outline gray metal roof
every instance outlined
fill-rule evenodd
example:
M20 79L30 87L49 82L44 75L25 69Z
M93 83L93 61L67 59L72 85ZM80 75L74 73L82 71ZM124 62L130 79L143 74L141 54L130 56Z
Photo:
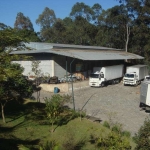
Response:
M45 43L32 42L28 44L25 45L28 47L32 48L32 50L16 51L11 52L11 54L26 54L43 53L50 53L65 56L71 57L83 60L116 60L133 59L144 59L144 57L131 53L129 53L119 49L107 48L108 47L90 46L72 45L65 44L61 44Z
M87 49L91 50L89 49L94 50L122 50L120 49L110 48L106 47L96 46L89 46L79 45L65 44L49 43L33 42L29 42L31 43L25 43L26 46L34 49L39 50L44 49L42 50L47 49L56 49L54 48L58 49L56 48L61 49L69 49L67 48L72 49L80 49L85 50L83 49L89 50Z

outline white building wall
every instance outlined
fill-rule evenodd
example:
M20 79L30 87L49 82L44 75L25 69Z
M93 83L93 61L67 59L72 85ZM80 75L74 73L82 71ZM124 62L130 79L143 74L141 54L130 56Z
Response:
M53 60L40 60L41 62L39 64L39 68L37 68L41 70L41 74L45 76L50 76L48 75L53 76L54 72L53 74ZM32 61L13 61L13 63L19 63L24 69L23 75L27 76L31 75L35 75L34 74L32 71Z

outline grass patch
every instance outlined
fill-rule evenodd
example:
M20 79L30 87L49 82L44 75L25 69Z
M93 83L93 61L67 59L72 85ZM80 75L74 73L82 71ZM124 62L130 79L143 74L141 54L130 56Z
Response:
M56 128L55 132L51 133L51 127L46 117L46 114L44 110L45 106L44 104L35 102L34 101L30 101L23 103L23 105L15 103L15 105L21 105L19 106L13 106L12 102L11 105L13 107L19 108L17 109L10 110L8 105L6 115L6 124L2 124L2 119L0 119L0 141L1 149L5 150L14 149L18 149L18 147L22 147L25 146L29 148L29 149L38 150L42 147L57 146L62 150L77 149L84 149L88 150L95 149L95 142L98 137L103 137L107 136L110 132L110 129L104 126L99 123L93 122L84 118L81 121L80 117L77 118L68 116L67 121L64 119L63 121L66 123L63 123L58 126L55 123L54 126ZM16 110L17 110L18 113L16 113ZM12 112L12 116L11 114L10 112ZM125 135L128 133L124 133Z

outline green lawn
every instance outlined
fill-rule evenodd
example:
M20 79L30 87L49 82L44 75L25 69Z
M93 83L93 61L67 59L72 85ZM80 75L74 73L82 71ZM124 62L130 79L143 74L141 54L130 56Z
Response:
M48 141L55 141L56 145L59 145L60 149L64 149L65 146L70 147L73 145L83 145L82 149L91 150L97 149L96 148L93 143L92 145L91 137L105 137L110 131L109 129L105 127L100 123L93 122L85 118L81 120L78 118L65 122L59 126L55 126L55 131L51 133L51 127L48 122L46 118L46 115L44 111L44 104L29 101L29 102L23 104L19 104L15 102L8 105L7 106L5 110L6 112L6 124L2 124L2 119L0 119L0 146L2 150L17 149L17 146L22 145L34 150L39 150L40 146L44 145ZM132 147L134 144L131 139L129 139L131 143Z

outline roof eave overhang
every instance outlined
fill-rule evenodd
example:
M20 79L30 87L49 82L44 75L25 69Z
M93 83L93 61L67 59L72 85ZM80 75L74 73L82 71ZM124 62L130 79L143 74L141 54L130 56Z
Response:
M130 53L127 53L123 54L125 53L122 54L121 52L114 54L116 55L112 55L106 56L109 54L105 53L107 54L102 54L102 56L95 58L91 55L91 56L87 58L86 57L82 57L81 55L65 52L64 54L64 52L62 53L59 51L60 52L56 51L48 51L50 50L40 51L33 50L31 51L14 51L9 54L25 55L35 54L46 53L59 55L64 56L70 57L83 60L92 60L90 61L99 60L118 60L133 59L144 59L144 57L134 54Z

